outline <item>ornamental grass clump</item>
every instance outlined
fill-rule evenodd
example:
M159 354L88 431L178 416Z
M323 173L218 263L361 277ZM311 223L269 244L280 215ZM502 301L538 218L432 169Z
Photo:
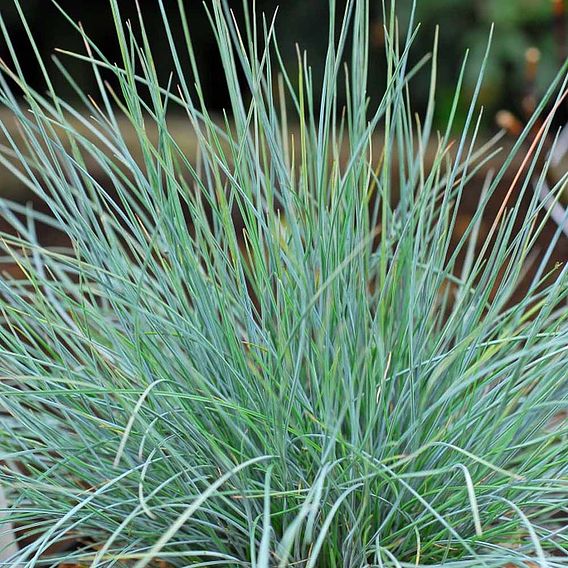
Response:
M417 27L411 20L403 38L393 10L384 10L387 73L382 101L369 100L366 93L369 58L369 2L350 0L344 13L330 0L329 39L323 77L312 76L307 55L299 52L297 69L283 68L273 18L245 10L245 21L237 24L226 0L205 2L223 63L217 78L226 85L232 106L223 117L212 116L203 95L182 0L178 17L186 40L176 43L162 0L158 0L171 53L153 53L140 12L138 22L124 23L117 0L110 0L122 62L111 62L72 19L68 24L85 39L85 54L71 54L95 74L100 92L84 94L67 72L77 102L70 104L55 93L31 33L28 38L44 74L46 92L33 90L22 73L15 48L2 25L12 61L2 62L0 98L18 124L18 135L6 122L1 163L36 195L44 210L2 200L4 263L14 265L0 280L0 483L9 506L0 513L3 533L15 526L20 549L5 562L12 566L224 566L334 568L421 566L489 567L566 565L568 466L566 421L568 357L568 269L548 263L562 228L547 246L535 249L547 212L532 185L544 181L549 162L552 118L566 91L564 68L515 145L481 187L475 181L497 152L495 141L480 145L476 87L465 124L456 135L453 121L464 71L458 78L453 109L441 132L434 131L437 52L412 67L409 55ZM412 111L413 75L431 74L429 105L421 115ZM472 191L480 203L462 235L452 242L460 201ZM487 234L479 235L489 200L507 178L508 189ZM197 155L189 156L173 132L174 114L197 141ZM38 236L43 226L63 234L69 246L46 246ZM156 68L172 58L172 80L160 85ZM135 144L125 142L124 124L135 133ZM551 190L556 197L565 186L566 176Z

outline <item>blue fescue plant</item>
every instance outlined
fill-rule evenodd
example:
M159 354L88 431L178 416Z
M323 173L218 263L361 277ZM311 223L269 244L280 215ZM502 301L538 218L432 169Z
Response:
M567 472L568 270L562 265L550 271L548 260L561 232L536 256L535 242L546 221L533 180L545 180L550 153L545 144L553 114L566 92L566 70L552 85L526 130L483 187L473 181L498 149L478 141L480 114L475 108L483 67L463 130L456 138L451 129L463 76L462 70L445 132L432 132L438 53L410 69L407 58L418 27L411 21L407 38L399 37L395 9L384 8L388 71L382 101L367 98L369 1L350 0L344 13L330 0L329 39L323 77L312 76L306 54L299 53L297 69L282 68L273 18L255 14L251 4L241 25L232 17L228 0L205 2L223 63L217 78L227 86L231 107L224 118L210 115L201 87L183 1L178 4L185 42L176 42L162 0L158 0L173 62L171 82L159 85L156 70L166 55L153 53L142 20L125 24L117 0L109 0L123 61L112 63L71 18L69 23L85 40L83 60L98 80L98 94L78 92L72 105L55 93L32 34L28 34L48 91L33 91L21 70L16 49L3 26L12 61L2 63L0 99L17 123L19 134L4 124L2 161L45 205L47 212L4 200L0 209L7 228L0 237L5 262L18 267L0 281L0 482L9 505L0 515L3 532L15 525L20 546L4 565L27 567L75 563L87 566L217 566L333 568L432 566L476 567L567 566ZM479 206L459 242L451 242L460 202L466 191L478 194ZM501 182L513 179L485 240L478 236L488 203ZM412 113L413 75L430 73L429 106L422 117ZM197 156L188 156L172 132L172 113L178 111L198 144ZM39 225L64 233L70 246L48 247L38 239ZM135 144L125 142L124 123L135 133ZM338 90L347 91L347 107L337 105ZM567 177L550 191L558 196ZM515 291L529 277L522 296Z

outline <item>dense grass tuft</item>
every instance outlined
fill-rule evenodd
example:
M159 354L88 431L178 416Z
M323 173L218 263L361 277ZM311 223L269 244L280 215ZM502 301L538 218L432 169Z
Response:
M3 260L19 267L0 281L0 412L1 484L11 505L1 521L21 527L20 566L58 565L62 561L97 566L148 566L164 560L173 566L342 567L453 566L457 567L566 566L568 477L566 412L568 360L568 269L559 267L550 275L548 258L562 232L535 257L535 241L545 222L531 179L544 179L549 159L543 143L552 115L535 116L504 163L481 187L471 181L496 151L493 145L478 146L477 87L464 130L455 136L450 115L444 133L433 132L437 53L410 69L408 56L416 26L410 21L408 38L399 38L394 9L385 15L388 72L384 97L378 105L367 100L369 2L352 0L345 13L331 18L324 78L313 77L304 53L293 71L281 68L273 20L250 12L239 30L225 0L206 2L224 66L218 78L226 83L233 104L226 117L211 117L203 99L191 44L191 27L179 2L186 43L175 46L168 19L163 21L175 67L170 84L159 86L155 71L165 54L153 54L141 21L123 24L117 0L110 0L124 60L116 66L70 21L87 45L82 58L99 80L99 94L78 93L77 107L56 96L46 72L47 95L30 89L8 37L14 60L1 66L0 102L9 108L20 128L18 138L2 124L6 144L0 160L48 206L48 213L2 200L2 217L13 228L2 233ZM522 165L485 240L478 235L487 204L523 147ZM466 191L479 193L478 210L457 245L451 241L460 200ZM432 76L429 108L421 117L412 113L412 75L429 72ZM180 112L198 142L198 157L188 157L172 133L170 112ZM61 230L71 246L55 248L38 243L38 226ZM567 84L563 71L538 109L558 105ZM124 139L125 120L136 133L135 148ZM533 264L524 295L514 292ZM338 90L347 91L347 108L338 108ZM94 166L108 178L104 185L93 173ZM73 548L52 548L71 539Z

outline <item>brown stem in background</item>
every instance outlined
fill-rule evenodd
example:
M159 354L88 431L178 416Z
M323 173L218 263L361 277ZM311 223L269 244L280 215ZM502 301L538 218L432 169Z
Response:
M567 41L566 10L565 0L553 0L554 28L554 33L555 35L559 61L563 63L568 56Z
M489 232L489 236L493 234L504 212L510 198L522 174L530 160L540 140L552 121L557 110L564 102L568 94L568 89L566 89L550 111L534 137L532 142L505 196Z
M536 108L536 81L541 54L538 48L534 47L529 47L525 53L525 93L522 102L522 108L526 120L529 120Z

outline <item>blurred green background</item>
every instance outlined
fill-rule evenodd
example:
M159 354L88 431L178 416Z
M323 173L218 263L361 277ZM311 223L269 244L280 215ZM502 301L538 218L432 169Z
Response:
M465 86L470 92L475 83L491 25L495 23L495 36L480 101L487 109L485 125L491 127L496 112L503 107L522 115L522 100L528 89L540 93L559 69L565 57L566 30L560 16L563 0L417 0L416 20L422 25L413 52L414 62L431 50L436 25L440 26L438 111L441 116L447 114L461 63L466 49L470 50ZM278 35L285 57L293 67L296 60L296 42L307 51L317 77L324 59L328 17L328 0L256 0L257 10L271 15L279 5ZM213 38L201 0L185 0L209 104L214 111L228 105ZM84 52L81 40L49 0L20 0L43 55L49 59L56 47ZM113 62L120 60L108 0L58 0L61 7L75 20L81 22L87 32ZM14 48L32 84L41 90L42 80L12 1L0 0L0 11L14 44ZM168 54L157 0L141 1L147 27L157 52L160 72L165 82L173 68ZM372 40L373 57L370 91L372 97L377 101L383 88L384 73L383 60L382 10L380 0L372 0L373 11ZM96 93L96 86L87 66L63 55L62 59L87 93ZM527 80L526 49L537 46L541 55L534 86ZM412 94L417 111L424 107L429 77L426 72L417 77ZM162 0L176 33L181 33L177 12L177 0ZM400 0L397 4L402 29L406 27L412 3L408 0ZM118 0L124 17L136 21L135 0ZM60 91L70 90L51 64L52 79ZM10 57L6 42L0 39L0 57L9 61ZM230 5L238 17L242 17L241 0L231 0ZM344 1L338 1L338 12L343 10Z

